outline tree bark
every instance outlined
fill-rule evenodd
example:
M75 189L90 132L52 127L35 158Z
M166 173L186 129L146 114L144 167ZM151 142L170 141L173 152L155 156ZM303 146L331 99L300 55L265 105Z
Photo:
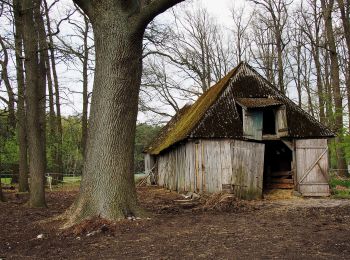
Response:
M29 190L28 175L27 147L26 125L25 104L25 86L23 62L23 38L23 27L21 7L21 0L14 0L13 3L14 20L15 30L15 47L16 67L17 83L18 89L17 112L17 131L19 147L19 192L25 192Z
M130 216L138 216L142 214L138 204L134 180L133 164L134 152L134 142L138 104L138 98L141 81L142 65L142 43L143 35L146 25L158 14L180 1L170 0L155 0L143 8L138 1L133 1L134 5L121 1L110 0L96 1L79 1L74 1L81 7L88 16L93 26L96 52L96 66L89 124L87 145L86 149L82 181L79 195L69 212L67 226L74 224L85 219L100 217L111 220L116 220Z
M0 202L5 202L5 198L2 191L1 182L1 178L0 181Z
M327 45L329 50L331 74L331 83L334 97L335 113L335 130L337 133L336 142L337 146L336 150L337 156L337 164L338 174L341 176L346 176L348 175L344 149L341 145L343 138L343 107L341 91L340 86L339 65L338 56L334 34L332 20L332 13L334 2L334 0L321 0L322 7L326 33Z
M41 17L37 17L40 12L40 0L23 0L23 38L25 58L26 82L26 92L28 145L30 182L30 197L28 203L30 207L46 207L44 183L44 178L46 162L45 157L45 119L45 90L45 65L45 61L38 48L39 44L39 34L37 30L37 20ZM40 58L37 56L40 52Z
M81 143L83 156L85 156L86 144L87 140L88 122L88 107L89 103L88 92L88 67L89 55L88 40L89 26L89 22L88 18L84 15L84 22L85 24L83 38L84 43L83 58L83 72L82 70L83 78L83 101L82 122L82 136Z

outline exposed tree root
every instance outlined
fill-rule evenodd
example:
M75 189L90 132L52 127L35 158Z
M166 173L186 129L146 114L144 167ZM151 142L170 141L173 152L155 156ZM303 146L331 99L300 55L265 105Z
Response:
M55 220L61 220L64 222L60 229L71 229L75 230L76 227L83 226L87 223L92 226L97 225L102 222L111 223L109 224L119 222L123 220L133 220L145 218L150 215L138 206L129 207L116 207L116 205L108 209L103 209L91 207L88 203L82 203L78 200L63 214L55 218ZM92 223L96 222L96 224ZM77 233L76 231L73 233Z

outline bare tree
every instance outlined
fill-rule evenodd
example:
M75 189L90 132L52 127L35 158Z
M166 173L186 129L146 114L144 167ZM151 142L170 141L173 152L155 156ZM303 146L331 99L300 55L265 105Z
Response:
M52 5L49 7L46 0L44 0L43 3L44 9L44 13L46 20L46 26L48 42L48 50L46 62L48 85L48 90L52 89L51 93L49 93L50 101L50 112L50 117L52 121L51 131L54 138L55 151L54 155L55 161L55 167L57 172L61 173L63 172L62 165L63 167L62 158L62 140L63 134L61 118L61 113L60 92L57 71L56 67L55 50L53 38L54 33L52 27L49 12L50 14L50 8ZM56 110L56 116L53 108L54 103ZM53 84L53 88L52 85L51 74L52 72Z
M342 176L346 176L347 175L345 156L343 147L339 145L342 141L343 121L343 104L340 86L340 80L339 65L338 56L334 34L333 28L332 17L332 12L334 4L334 0L321 0L321 2L325 27L327 42L326 42L329 54L330 60L330 74L332 90L334 99L335 111L335 124L334 129L338 134L336 138L337 148L337 162L338 174Z
M319 110L319 116L321 123L327 124L325 109L325 103L327 98L322 80L323 75L321 63L320 48L325 47L321 45L321 28L322 16L320 11L317 5L317 0L309 0L308 4L311 10L310 12L302 6L300 12L301 17L301 21L295 23L299 23L299 26L306 38L310 45L312 57L314 62L316 78L317 94L318 98Z
M82 95L83 99L82 114L82 131L81 144L83 156L84 156L86 148L87 137L88 127L88 115L89 101L91 94L88 89L89 81L89 72L93 70L91 63L94 63L93 57L94 45L90 42L93 42L93 38L91 36L92 28L89 19L85 13L76 5L75 6L76 10L79 15L79 19L75 19L72 17L68 17L68 22L72 27L75 33L74 38L76 40L72 40L72 36L67 37L68 39L65 37L58 37L60 43L59 50L63 53L65 57L70 56L68 60L77 61L77 65L79 73L83 76L81 80L83 88L81 92L75 91L74 92Z
M4 102L5 100L7 105L8 111L8 124L11 129L14 130L16 126L15 105L15 96L12 85L11 85L8 72L9 55L8 50L9 46L6 45L5 40L0 34L0 46L2 50L3 57L0 61L1 69L1 79L0 83L3 82L6 88L8 98L7 100L3 99Z
M292 2L287 0L279 0L275 1L269 0L260 0L258 1L254 0L250 0L262 8L263 15L264 19L261 19L267 27L272 29L273 34L273 38L275 46L276 46L277 60L278 88L284 93L286 89L284 78L285 71L284 73L283 53L289 41L289 37L284 37L287 33L288 17L289 17L288 8Z
M255 65L259 69L263 72L265 77L274 85L277 83L275 75L275 62L276 58L274 48L273 37L273 33L270 28L265 26L264 21L264 17L262 13L256 12L255 20L252 20L251 27L252 33L251 39L252 43L250 46L250 54Z
M340 15L342 23L344 36L347 50L345 56L345 75L345 84L347 92L347 97L348 111L350 115L350 1L348 0L337 0L340 13ZM349 129L350 127L350 119L349 121Z
M248 32L250 24L255 13L254 12L248 13L248 17L247 14L246 9L245 7L235 8L237 7L232 7L230 11L233 23L233 27L232 30L234 37L233 41L235 45L235 47L233 51L235 54L236 60L236 64L237 64L243 61L248 61L248 55L247 53L249 49L249 46L250 42L248 36Z
M230 49L229 49L228 39L224 37L220 27L211 16L205 8L191 5L190 7L183 9L178 12L173 12L173 23L169 24L165 29L167 36L165 40L160 44L156 44L152 47L157 51L150 51L146 54L157 54L166 57L169 63L173 65L184 77L192 80L201 88L201 92L205 91L215 82L228 73L232 65L232 57Z

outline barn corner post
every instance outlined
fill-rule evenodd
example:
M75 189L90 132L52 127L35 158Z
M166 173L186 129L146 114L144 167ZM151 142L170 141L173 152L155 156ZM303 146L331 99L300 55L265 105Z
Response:
M142 216L143 212L138 205L134 177L133 164L134 142L138 105L138 98L141 81L142 65L142 44L144 31L148 23L157 15L179 2L174 0L156 0L145 3L139 1L103 0L74 0L89 17L93 28L96 53L96 65L93 90L87 143L86 147L82 181L78 197L64 217L68 217L65 227L76 224L85 219L99 217L114 221L123 218L129 217Z

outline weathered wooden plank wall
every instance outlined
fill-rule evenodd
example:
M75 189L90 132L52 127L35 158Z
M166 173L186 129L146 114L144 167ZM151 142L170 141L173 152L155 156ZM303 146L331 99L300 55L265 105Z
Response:
M158 184L173 190L181 191L218 192L222 191L223 186L231 186L236 195L240 197L250 199L262 197L262 191L264 152L264 144L251 142L230 140L200 140L196 142L190 141L175 148L168 152L163 154L158 157Z
M235 194L239 197L250 199L259 198L262 196L263 180L264 156L264 144L251 142L240 141L236 140L231 145L232 153L231 151L232 161L232 179L231 183L233 186Z
M155 159L153 155L147 154L146 153L144 158L145 168L145 173L148 174L152 169L155 163Z
M296 154L297 176L297 181L298 189L301 194L305 196L327 196L330 194L328 180L328 156L327 139L306 139L304 140L296 140Z

